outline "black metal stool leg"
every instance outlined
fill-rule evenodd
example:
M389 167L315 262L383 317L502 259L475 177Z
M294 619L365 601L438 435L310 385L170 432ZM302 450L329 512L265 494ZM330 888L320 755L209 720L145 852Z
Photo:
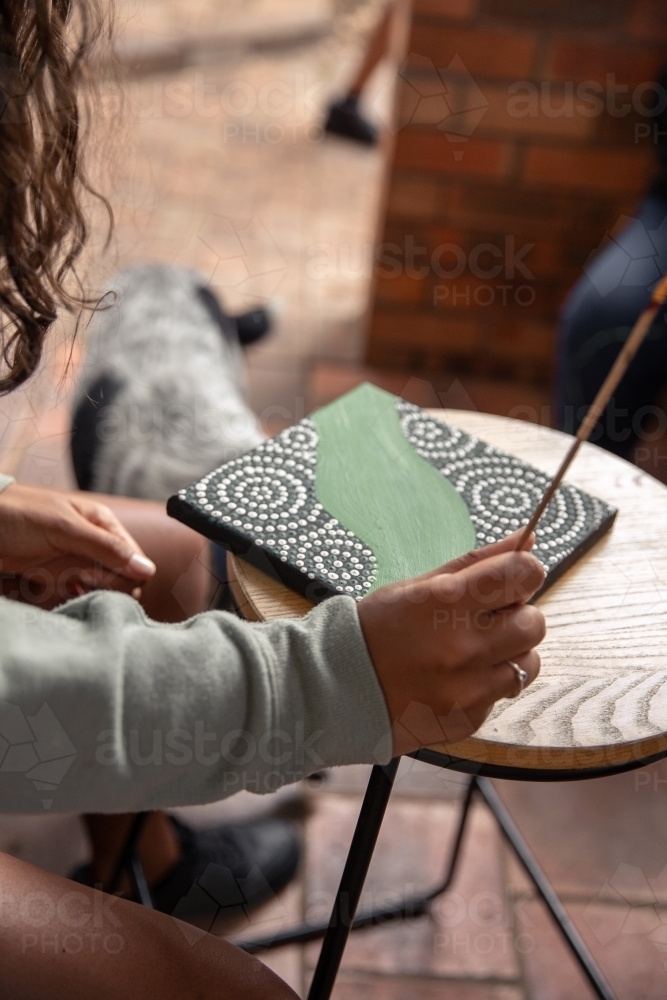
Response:
M492 784L488 778L476 778L476 784L486 804L494 816L507 840L531 879L573 954L596 993L603 1000L617 1000L614 993L584 942L566 910Z
M371 927L399 919L416 918L428 912L430 904L435 898L448 890L456 872L470 809L473 793L475 789L474 779L470 780L462 802L457 827L452 840L446 868L441 881L434 886L419 893L406 897L398 902L378 907L372 907L357 914L352 922L351 930ZM304 944L324 937L329 925L326 921L301 924L264 937L247 940L235 941L236 945L248 953L255 954L292 944Z
M394 760L385 768L375 767L371 775L329 924L307 924L291 928L276 935L239 943L240 947L250 953L257 953L272 948L294 943L302 944L326 935L307 1000L329 1000L350 930L379 925L391 919L415 917L427 912L431 902L450 887L456 870L471 805L475 792L479 792L498 823L503 834L522 864L595 992L603 1000L618 1000L527 844L489 779L477 776L471 779L463 799L458 825L452 844L446 871L441 882L431 889L407 898L399 903L355 915L360 896L396 774L398 761Z
M395 758L385 766L374 766L359 816L353 838L308 996L308 1000L329 1000L356 911L399 764L401 758Z

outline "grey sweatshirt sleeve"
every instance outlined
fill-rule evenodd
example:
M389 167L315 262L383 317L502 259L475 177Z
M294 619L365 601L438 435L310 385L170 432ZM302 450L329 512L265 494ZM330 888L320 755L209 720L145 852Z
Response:
M0 598L0 811L28 813L37 811L98 812L133 811L219 800L242 789L265 793L323 767L355 763L385 763L391 755L390 725L383 695L365 645L353 599L334 596L302 619L251 625L223 612L207 612L176 626L149 621L135 601L121 593L95 592L50 613Z

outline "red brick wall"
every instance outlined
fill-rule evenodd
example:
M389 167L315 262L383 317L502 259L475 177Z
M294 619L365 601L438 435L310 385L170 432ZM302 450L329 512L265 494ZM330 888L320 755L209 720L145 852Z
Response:
M386 219L380 242L366 360L370 364L510 378L537 385L548 383L552 368L556 315L568 289L580 274L589 255L624 214L631 213L654 170L654 119L641 108L650 106L652 91L644 86L667 61L667 2L657 0L414 0L408 55L401 74Z

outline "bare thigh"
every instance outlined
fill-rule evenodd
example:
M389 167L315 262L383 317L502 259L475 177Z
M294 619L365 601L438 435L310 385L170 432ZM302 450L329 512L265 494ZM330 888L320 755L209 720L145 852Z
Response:
M220 939L199 932L173 918L71 882L9 856L0 854L0 967L2 971L2 996L7 1000L124 1000L130 996L135 1000L219 1000L223 997L245 1000L298 1000L295 993L259 961Z

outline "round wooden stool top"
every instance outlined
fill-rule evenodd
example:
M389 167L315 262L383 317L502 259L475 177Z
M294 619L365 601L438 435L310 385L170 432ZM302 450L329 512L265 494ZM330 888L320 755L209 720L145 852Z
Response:
M619 511L613 530L576 563L538 602L547 619L548 634L541 647L542 669L538 679L517 699L500 701L482 728L466 741L432 748L442 753L510 772L525 770L574 777L590 770L600 773L638 765L667 751L667 488L632 465L595 446L586 443L567 476L569 481L617 507ZM466 411L434 410L433 416L446 420L553 475L572 439L558 431L512 419ZM242 612L250 621L304 615L313 605L241 559L229 557L232 588Z

